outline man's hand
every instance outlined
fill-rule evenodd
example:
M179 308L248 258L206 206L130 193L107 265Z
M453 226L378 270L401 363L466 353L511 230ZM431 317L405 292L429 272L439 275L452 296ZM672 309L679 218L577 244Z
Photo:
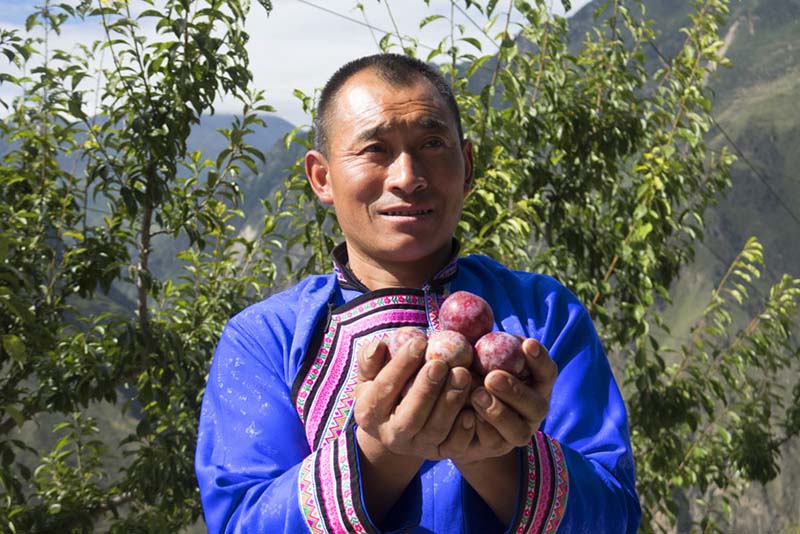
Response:
M451 457L457 464L464 465L484 459L501 456L527 444L548 413L550 396L558 372L556 364L550 358L546 349L535 339L526 339L522 345L531 378L527 383L502 370L491 371L485 378L483 384L474 390L471 397L471 403L477 415L477 420L475 437L462 455Z
M515 510L518 487L518 463L515 450L528 444L548 413L550 397L558 370L544 346L534 339L525 339L522 347L531 376L530 382L526 383L504 371L494 370L485 377L483 387L479 387L472 393L471 401L477 416L475 436L463 453L452 458L464 477L506 525L510 524Z
M358 381L354 417L359 426L357 437L361 448L379 445L394 455L415 457L422 459L437 459L462 453L474 437L474 414L462 410L468 395L471 378L467 368L450 369L442 360L424 363L425 341L415 338L405 345L386 363L387 351L384 343L368 344L358 355ZM412 380L410 387L405 387Z
M358 354L358 382L353 416L358 425L356 436L358 442L365 503L373 520L379 522L391 508L416 474L425 459L435 459L462 454L474 437L475 417L472 412L462 410L469 393L470 373L466 368L449 369L446 363L439 361L424 362L425 340L415 339L406 344L387 362L388 352L385 344L381 342L366 345ZM406 384L413 379L410 387L406 389Z

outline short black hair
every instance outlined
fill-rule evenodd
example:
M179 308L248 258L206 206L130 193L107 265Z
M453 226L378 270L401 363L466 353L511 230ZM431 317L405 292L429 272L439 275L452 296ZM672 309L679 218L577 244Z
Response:
M463 129L461 124L460 113L451 87L436 68L418 59L400 54L383 53L363 57L350 61L338 69L327 82L323 88L317 104L314 122L314 143L317 150L327 155L331 117L331 107L338 93L347 80L362 70L371 69L384 81L395 87L409 87L421 79L428 80L444 100L455 120L459 137L459 141L463 142Z

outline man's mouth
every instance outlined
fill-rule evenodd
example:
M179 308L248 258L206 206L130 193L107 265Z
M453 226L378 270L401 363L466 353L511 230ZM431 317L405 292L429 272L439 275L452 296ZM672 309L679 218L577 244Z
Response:
M383 211L379 212L383 215L394 216L417 216L429 214L434 211L431 209L421 209L417 210L393 210Z

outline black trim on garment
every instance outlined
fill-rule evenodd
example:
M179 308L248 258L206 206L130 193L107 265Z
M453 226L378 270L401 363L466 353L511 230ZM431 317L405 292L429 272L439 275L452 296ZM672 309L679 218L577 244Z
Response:
M356 432L351 429L355 424L354 418L351 412L348 423L343 431L345 433L346 447L351 478L350 485L352 492L352 501L356 514L365 530L369 534L379 534L368 513L362 501L363 488L361 486L360 475L358 467L358 445L355 436Z
M296 408L299 391L313 364L319 351L331 318L335 304L334 303L339 292L337 283L329 296L326 306L326 313L321 313L314 324L314 332L305 354L303 356L303 362L300 368L296 374L290 392L290 398L294 407ZM302 419L304 426L308 415L307 412ZM307 403L312 400L310 395Z

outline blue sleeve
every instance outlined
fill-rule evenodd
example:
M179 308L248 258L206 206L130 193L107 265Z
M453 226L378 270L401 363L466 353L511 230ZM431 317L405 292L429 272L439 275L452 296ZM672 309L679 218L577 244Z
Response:
M571 292L555 280L546 276L509 270L492 260L477 255L467 258L463 287L489 298L499 329L540 340L560 370L551 395L548 416L526 448L520 450L520 481L516 516L508 533L549 532L636 533L639 527L641 511L635 487L635 474L626 409L605 353L588 312Z
M297 482L302 462L310 453L301 424L290 399L290 389L272 364L264 359L260 344L233 322L227 325L220 339L210 371L201 410L195 465L208 530L213 533L232 532L307 532L298 504ZM280 343L274 336L265 343Z
M531 529L522 529L518 532L540 531L555 532L636 533L639 526L641 511L635 488L635 473L625 406L597 334L587 311L574 295L551 279L542 276L537 285L537 293L545 293L541 307L535 314L539 319L529 334L542 342L559 368L559 374L553 388L548 416L526 451L528 483L527 495L520 504L521 516L529 509Z

